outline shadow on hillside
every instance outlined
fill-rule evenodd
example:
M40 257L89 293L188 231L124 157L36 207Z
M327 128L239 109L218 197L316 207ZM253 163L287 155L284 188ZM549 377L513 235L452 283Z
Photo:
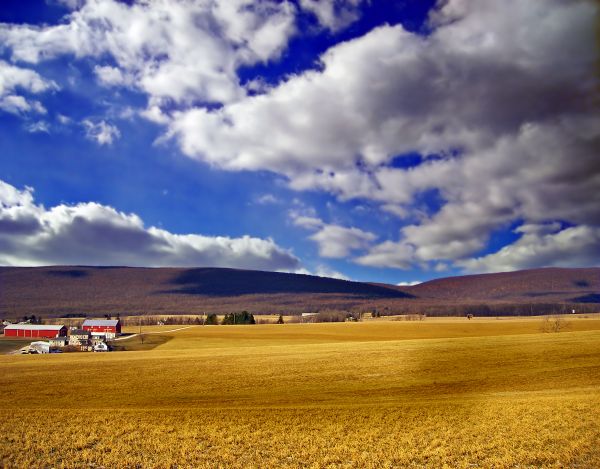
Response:
M64 270L50 270L46 273L51 276L59 277L76 278L80 278L88 276L88 272L84 270L76 269L68 269Z
M590 294L577 297L571 299L572 302L579 303L600 303L600 294L598 294L592 293L594 294Z
M264 294L291 293L302 294L306 293L319 294L347 294L370 298L414 298L409 294L394 289L371 284L298 274L290 274L271 272L237 270L233 269L218 269L201 268L186 270L175 277L170 283L181 288L159 292L161 293L220 296L235 296L251 294Z

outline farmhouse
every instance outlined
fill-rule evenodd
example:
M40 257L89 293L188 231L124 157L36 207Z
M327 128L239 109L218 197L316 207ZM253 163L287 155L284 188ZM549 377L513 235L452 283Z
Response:
M69 345L73 345L78 346L85 345L85 346L89 345L89 342L91 334L89 331L81 329L74 329L70 331L69 340Z
M82 329L88 331L93 335L98 336L103 336L108 339L113 338L117 335L121 333L121 324L119 320L85 320L83 324Z
M66 336L67 332L67 328L63 325L49 325L27 324L11 324L4 327L4 335L8 337L45 338L52 338L62 336Z
M59 336L54 338L50 338L48 342L49 342L50 347L56 348L57 347L61 348L66 346L67 342L67 338L62 336Z

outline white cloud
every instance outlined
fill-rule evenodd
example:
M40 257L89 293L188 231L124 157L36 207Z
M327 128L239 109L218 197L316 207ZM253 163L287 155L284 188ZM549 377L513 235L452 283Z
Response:
M375 267L383 267L403 269L407 269L411 268L414 260L414 247L404 243L399 243L391 241L385 241L371 248L368 253L353 260L358 264Z
M95 141L100 145L111 145L115 139L117 139L121 136L119 129L115 126L103 121L93 122L88 118L81 122L85 129L87 138Z
M421 283L423 282L418 280L416 281L408 281L400 282L395 285L399 286L413 286Z
M319 265L316 270L315 275L323 277L333 278L343 280L350 280L350 278L343 274L327 266L323 265Z
M590 71L595 57L584 42L593 38L593 5L583 2L567 6L560 1L542 5L531 3L515 12L500 3L484 2L489 6L479 19L489 21L465 39L461 28L474 29L478 18L468 18L442 27L428 39L406 32L401 26L382 26L360 38L331 48L322 57L323 70L295 76L266 94L247 98L216 111L197 109L178 114L171 128L187 154L228 169L267 169L286 174L297 189L322 188L349 197L367 197L389 202L411 202L414 193L436 183L436 178L427 174L451 170L454 165L441 161L433 162L424 170L414 172L379 168L393 156L405 152L442 153L458 148L470 153L493 144L498 135L516 131L527 121L553 116L559 109L580 108L591 89L588 80L584 82L578 74ZM527 40L537 16L550 18L557 26L544 34L558 36L551 41L538 40L540 48L535 50L504 40L505 31L494 23L511 21L513 32ZM468 50L463 42L484 33L500 46L481 50ZM553 48L561 39L568 45L574 42L583 46L582 53L570 57ZM558 57L569 65L548 76L548 69ZM357 170L357 161L375 174L375 178ZM507 100L506 96L521 96L519 100ZM487 9L495 13L493 22Z
M279 199L272 194L268 193L264 194L263 194L256 198L256 203L260 205L268 205L280 203Z
M28 266L62 264L89 265L173 266L211 266L271 270L291 270L299 268L299 260L290 252L280 247L272 240L245 236L238 238L204 236L197 234L175 234L156 227L146 227L140 217L134 214L125 214L110 207L91 202L74 205L61 204L48 209L34 203L32 188L26 188L21 191L0 180L0 265Z
M324 222L319 218L312 216L303 215L292 212L291 216L292 218L293 224L302 228L310 230L315 230L320 229L325 226Z
M36 72L32 70L19 67L0 60L0 110L14 114L32 113L45 114L46 110L40 102L26 97L21 93L32 94L38 94L58 88L53 81L44 79Z
M161 0L129 4L112 0L94 0L86 3L69 14L62 23L54 26L0 25L0 43L12 51L12 59L34 63L71 53L78 58L90 57L111 62L96 65L94 70L100 82L106 85L132 86L144 92L156 102L168 106L173 102L185 105L196 101L227 102L244 97L245 91L239 85L236 70L241 65L267 61L278 57L287 45L289 37L295 33L295 8L292 3L269 0L227 0L205 1ZM71 7L77 7L79 2L68 2Z
M592 227L583 225L560 230L555 224L548 225L527 225L516 229L523 235L516 242L501 249L495 253L480 257L459 262L458 264L470 272L487 272L508 271L549 266L564 267L590 267L600 265L600 227Z
M348 26L359 18L359 14L360 6L364 0L300 0L300 5L303 9L308 11L315 15L320 24L324 27L336 32Z
M310 230L317 230L309 238L318 244L320 256L330 258L342 258L347 256L353 251L367 248L371 242L378 238L375 234L353 227L349 228L334 224L327 224L317 217L304 215L295 211L291 211L290 216L294 225Z
M67 8L72 9L76 9L82 6L85 2L85 0L54 0L57 3L62 5ZM51 2L52 0L47 0Z
M122 71L119 68L110 66L100 66L96 65L94 68L94 72L101 83L107 86L118 86L130 84L133 82L133 77L124 75Z
M58 114L57 116L57 120L63 125L69 125L72 121L73 120L69 117L62 114Z
M322 70L300 74L258 96L248 97L217 110L194 109L176 114L170 128L186 154L225 169L271 170L287 176L293 189L322 189L343 198L365 198L381 202L384 209L407 219L418 214L418 220L401 231L398 242L386 242L358 260L369 265L399 266L465 258L485 248L492 232L520 219L533 222L558 219L579 223L600 222L600 186L597 154L600 124L589 99L594 89L594 20L599 7L588 0L568 4L557 0L542 3L514 0L509 2L449 1L432 17L437 29L428 37L417 36L398 26L382 26L359 38L333 47L322 56ZM387 166L393 156L411 152L440 155L408 170ZM422 193L433 190L438 192L441 210L423 217L414 200Z
M38 121L30 124L26 126L26 130L31 133L49 133L50 131L49 125L48 122L44 121Z
M296 223L317 232L312 236L324 253L338 255L357 249L370 249L356 261L365 265L407 268L414 265L445 266L479 255L486 248L491 234L520 220L536 226L555 219L592 228L600 225L600 164L597 157L600 138L600 120L591 97L596 88L595 22L599 7L594 1L452 0L441 2L429 19L434 30L427 36L415 35L399 25L378 27L364 36L332 47L321 58L321 68L290 76L271 88L257 82L241 88L236 71L240 66L278 59L294 31L295 6L288 2L238 0L209 2L158 1L129 5L111 0L95 0L84 5L55 27L0 25L0 43L12 52L13 59L33 63L63 54L98 58L96 73L103 83L135 87L148 95L148 105L142 116L167 127L167 135L177 140L186 155L226 170L268 170L285 176L294 190L326 190L342 199L365 198L380 204L383 210L403 218L407 224L396 238L371 247L370 233L325 223L306 213ZM300 0L299 7L314 13L323 26L334 30L353 18L358 2ZM413 152L423 154L424 162L407 170L390 164L396 156ZM18 113L35 103L10 91L4 107ZM418 198L430 192L436 193L440 208L424 209ZM216 109L201 107L206 101L224 104ZM354 244L346 249L338 246L346 238Z
M318 243L319 249L319 254L324 257L331 258L342 258L348 256L352 251L366 248L371 242L377 238L375 234L353 227L349 228L337 225L325 225L318 231L308 238Z
M343 280L351 280L350 278L343 274L323 264L317 266L316 270L312 271L304 267L299 268L290 270L291 269L285 269L279 271L281 272L285 272L305 275L309 275L323 277L333 278Z

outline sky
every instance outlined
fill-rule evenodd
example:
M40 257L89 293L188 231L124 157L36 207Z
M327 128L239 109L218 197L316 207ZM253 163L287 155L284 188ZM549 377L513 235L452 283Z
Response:
M294 272L364 281L408 284L446 276L554 266L579 267L600 265L600 151L598 3L591 0L454 0L440 1L414 0L187 0L3 0L0 5L0 266L68 265L209 266Z

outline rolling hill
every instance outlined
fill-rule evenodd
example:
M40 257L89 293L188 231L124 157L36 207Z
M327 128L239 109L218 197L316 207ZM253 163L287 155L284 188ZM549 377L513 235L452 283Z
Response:
M366 311L376 309L384 314L422 312L435 315L462 314L469 312L485 314L531 314L550 311L558 305L564 310L572 308L588 311L600 309L600 268L572 269L540 269L506 273L460 276L434 280L410 287L354 282L307 275L219 268L153 268L57 266L53 267L0 267L0 317L11 318L34 314L38 316L121 314L196 314L204 312L226 312L246 310L256 313L295 313L327 309L358 310Z
M600 302L600 268L545 268L538 269L509 272L451 277L433 280L402 289L417 297L451 301L456 300L509 301L550 301L583 303L596 299L590 302Z

